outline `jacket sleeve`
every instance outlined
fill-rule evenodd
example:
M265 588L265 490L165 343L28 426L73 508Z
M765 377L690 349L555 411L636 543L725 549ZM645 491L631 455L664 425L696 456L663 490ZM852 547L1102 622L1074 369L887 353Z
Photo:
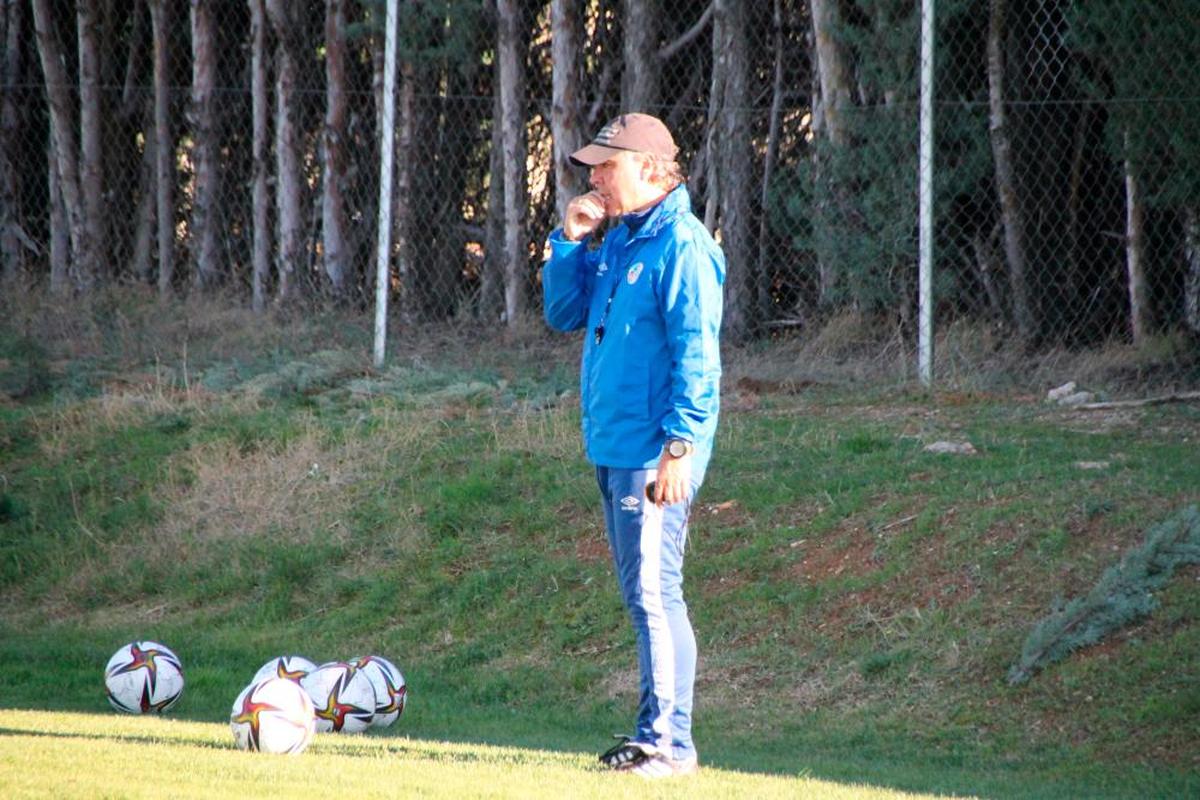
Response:
M659 302L665 323L667 342L671 357L670 398L671 410L662 422L664 438L682 438L694 443L709 441L714 434L719 406L719 394L721 370L719 340L723 306L722 285L725 273L724 256L715 244L696 241L697 232L685 231L676 244L674 257L666 260L660 284Z
M586 323L594 278L595 262L598 256L585 245L587 237L580 241L572 241L565 239L560 228L552 232L547 239L552 253L542 270L544 315L549 326L561 331L571 331L583 327Z

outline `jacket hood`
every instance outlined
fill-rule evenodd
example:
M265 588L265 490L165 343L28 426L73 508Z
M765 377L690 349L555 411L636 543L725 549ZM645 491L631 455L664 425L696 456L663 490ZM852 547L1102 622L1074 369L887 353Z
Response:
M632 241L646 237L655 237L662 227L682 218L702 227L702 223L691 214L692 206L686 183L681 183L667 194L659 203L650 210L641 225L630 233L628 240ZM726 276L726 265L723 258L714 260L713 265L716 271L718 283L723 284Z

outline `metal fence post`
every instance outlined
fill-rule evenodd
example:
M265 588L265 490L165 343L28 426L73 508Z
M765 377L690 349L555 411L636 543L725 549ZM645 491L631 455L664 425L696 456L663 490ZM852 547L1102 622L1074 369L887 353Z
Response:
M919 228L918 257L919 261L918 338L918 369L920 382L927 388L932 388L933 376L932 285L933 233L933 100L934 0L922 0L921 23L919 155Z
M377 239L377 255L375 297L374 364L377 368L382 367L385 358L387 313L389 282L389 268L391 220L391 202L393 171L394 141L397 0L388 0L386 12L384 87L380 165L379 205Z

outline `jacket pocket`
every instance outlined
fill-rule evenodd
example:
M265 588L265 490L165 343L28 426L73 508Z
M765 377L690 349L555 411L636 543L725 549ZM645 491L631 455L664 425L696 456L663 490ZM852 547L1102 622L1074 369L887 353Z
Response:
M650 397L652 389L650 383L650 365L645 359L636 357L626 360L617 383L619 394L619 401L628 415L634 418L644 420L650 418Z

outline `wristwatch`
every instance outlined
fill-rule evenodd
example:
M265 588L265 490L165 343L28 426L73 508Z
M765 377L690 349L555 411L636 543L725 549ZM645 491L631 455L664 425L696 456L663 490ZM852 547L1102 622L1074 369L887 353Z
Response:
M692 443L684 439L676 438L672 438L667 440L665 448L667 454L673 458L680 458L691 453L694 449Z

